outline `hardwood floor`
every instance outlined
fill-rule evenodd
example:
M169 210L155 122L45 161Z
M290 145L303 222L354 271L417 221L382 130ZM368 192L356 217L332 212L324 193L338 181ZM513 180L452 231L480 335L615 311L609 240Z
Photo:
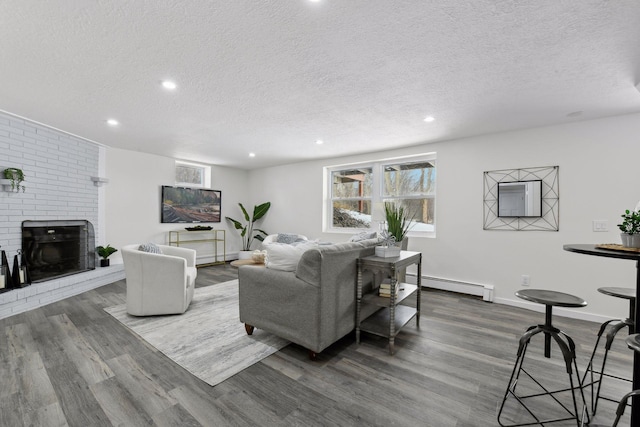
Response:
M316 361L309 361L306 350L292 344L213 388L197 379L140 339L105 312L102 308L124 303L125 283L120 281L38 309L0 320L0 426L133 426L144 425L173 426L350 426L354 425L459 427L497 426L496 414L515 360L518 338L529 325L543 322L544 314L501 305L486 303L476 298L438 291L424 291L420 330L412 322L396 337L396 354L389 357L384 339L363 333L361 345L356 345L353 333L321 353ZM588 360L598 327L595 323L556 317L553 322L575 339L578 349L578 366L582 372ZM548 380L566 382L566 375L555 353L551 361L543 360L541 338L530 347L533 362ZM225 265L200 269L197 286L207 286L237 278L237 269ZM620 336L615 343L608 363L613 370L623 375L630 373L632 356ZM596 422L610 425L614 417L615 403L600 401ZM612 380L604 386L609 395L621 397L631 386ZM620 425L629 425L628 412Z

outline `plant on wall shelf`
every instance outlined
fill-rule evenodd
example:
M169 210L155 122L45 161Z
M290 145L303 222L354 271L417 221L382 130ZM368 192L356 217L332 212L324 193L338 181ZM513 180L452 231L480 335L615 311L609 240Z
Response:
M110 244L105 245L107 246L100 246L96 247L96 250L98 254L102 259L101 260L101 265L102 267L109 266L109 262L108 257L114 253L118 250L110 246Z
M20 192L19 191L25 192L25 186L20 184L26 179L22 170L17 168L6 168L3 173L5 179L9 179L12 191Z
M255 222L262 218L266 214L270 207L270 201L262 204L254 206L253 216L251 218L241 202L239 205L243 213L246 224L226 216L225 218L234 224L235 229L240 230L240 234L242 239L242 251L250 251L251 245L254 239L261 241L263 241L267 234L264 230L254 228Z

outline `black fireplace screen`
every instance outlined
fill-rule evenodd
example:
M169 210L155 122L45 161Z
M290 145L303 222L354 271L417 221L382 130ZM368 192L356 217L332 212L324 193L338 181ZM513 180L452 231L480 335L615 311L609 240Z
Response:
M32 282L44 281L59 277L95 269L95 238L93 226L88 220L56 220L54 221L22 221L22 248L30 274Z

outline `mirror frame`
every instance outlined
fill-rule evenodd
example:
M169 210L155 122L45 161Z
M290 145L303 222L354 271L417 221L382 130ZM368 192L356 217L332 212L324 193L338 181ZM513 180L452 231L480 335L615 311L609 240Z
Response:
M483 230L530 231L559 231L559 166L538 167L517 169L509 169L484 172L484 205L483 214L484 218L483 225ZM537 217L522 216L518 217L498 217L498 183L515 182L523 182L525 181L541 181L541 216Z

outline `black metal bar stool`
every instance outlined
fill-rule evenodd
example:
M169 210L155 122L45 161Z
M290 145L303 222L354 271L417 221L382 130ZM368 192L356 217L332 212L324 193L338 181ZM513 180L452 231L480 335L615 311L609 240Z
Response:
M640 389L638 389L630 392L623 396L618 405L616 412L616 418L612 426L612 427L616 427L626 408L628 399L640 395ZM634 334L626 338L625 342L629 348L636 352L640 353L640 334Z
M529 327L519 340L519 344L516 361L498 415L498 423L504 427L512 427L530 425L542 425L575 419L578 426L580 426L585 415L589 423L589 417L582 387L582 383L577 367L574 341L565 333L552 325L552 306L569 307L585 307L588 303L580 298L569 294L548 290L528 289L516 292L515 295L523 299L545 305L545 323ZM549 390L523 367L525 357L531 338L540 333L544 333L544 357L551 358L551 344L552 338L561 350L570 384L568 388L556 390ZM548 396L568 414L563 418L542 420L526 405L525 399ZM503 424L501 418L505 404L510 395L514 397L518 402L535 420L519 424ZM516 395L516 386L522 372L544 391L535 394L521 395ZM559 393L571 391L573 410L559 400L555 395ZM578 403L575 391L579 390L582 401L580 412L578 408ZM574 383L573 373L575 373L577 384Z
M616 334L623 328L628 327L630 335L635 333L635 324L633 319L635 314L636 292L635 288L607 287L602 287L597 290L603 294L629 300L629 314L628 318L621 320L615 319L607 321L601 324L595 344L590 359L583 376L582 382L584 387L589 386L591 391L591 405L592 415L596 413L599 398L614 402L618 402L618 400L607 397L601 395L601 389L604 377L631 382L631 379L621 377L605 373L605 369L607 358ZM600 369L598 370L594 369L593 362L597 352L600 341L608 327L608 332L606 333L605 348ZM594 387L597 383L596 393L594 395ZM588 374L590 381L586 382Z

